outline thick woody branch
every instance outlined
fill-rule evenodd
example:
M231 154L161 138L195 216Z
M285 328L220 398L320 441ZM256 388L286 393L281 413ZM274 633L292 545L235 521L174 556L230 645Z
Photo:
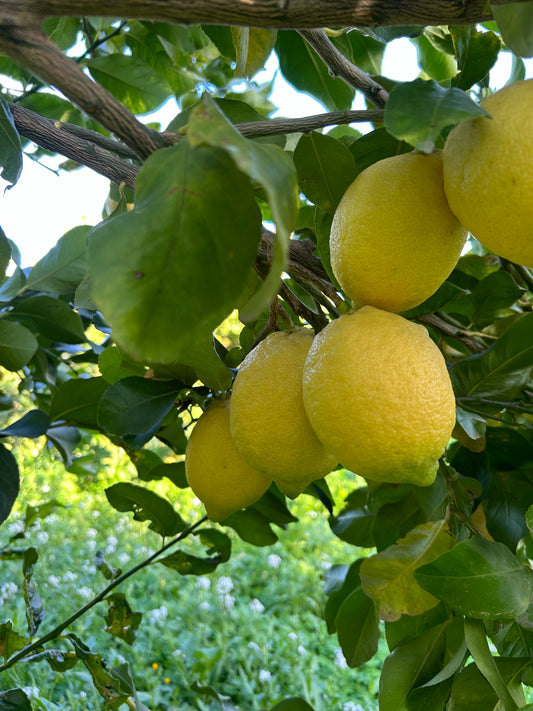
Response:
M21 28L16 26L10 27L0 23L0 51L16 61L46 82L59 90L76 105L110 131L123 140L125 144L142 157L146 157L158 148L164 146L164 141L158 133L145 126L114 97L101 86L90 79L76 63L63 54L59 48L38 28L30 26Z
M134 188L138 167L119 158L97 145L87 140L74 135L67 130L64 124L43 117L25 108L15 105L9 105L16 128L21 135L46 149L60 154L90 168L101 175L118 184L124 184L128 187Z
M99 16L154 20L184 24L219 24L269 28L303 28L410 25L471 24L491 19L490 6L487 0L334 0L236 0L119 0L39 0L0 0L0 22L22 26L48 16ZM492 0L491 4L506 4L512 0Z
M324 30L300 30L299 33L321 58L328 68L332 76L340 78L357 90L362 92L369 101L379 108L384 108L389 96L383 87L372 79L364 72L347 60L331 41Z

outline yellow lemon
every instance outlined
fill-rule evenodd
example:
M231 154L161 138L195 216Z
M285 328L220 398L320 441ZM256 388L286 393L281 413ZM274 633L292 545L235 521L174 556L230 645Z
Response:
M302 395L302 373L305 360L314 338L312 331L302 329L294 332L275 332L271 334L249 353L242 363L234 382L230 415L231 431L236 444L242 455L250 465L272 477L280 489L290 497L298 496L313 480L323 477L336 467L337 461L324 447L317 438L305 414Z
M208 517L214 521L220 521L244 507L252 504L262 496L271 484L272 479L255 470L243 459L233 441L230 430L230 408L229 401L217 401L203 413L193 429L186 448L185 462L186 478L195 495L204 503Z
M444 175L445 189L451 209L471 233L484 245L496 254L509 260L533 268L533 79L510 84L480 104L492 116L465 120L459 124L450 132L444 148Z
M397 315L366 305L356 312L340 316L317 335L307 357L303 377L304 404L309 419L319 438L347 469L374 481L430 485L435 479L438 459L443 453L455 424L455 400L444 358L424 328Z
M438 289L455 267L466 239L467 232L449 208L444 191L442 171L442 158L440 153L426 154L408 153L381 160L364 170L349 187L340 202L334 215L330 238L331 265L334 274L340 285L356 306L368 304L393 312L405 311L422 303Z

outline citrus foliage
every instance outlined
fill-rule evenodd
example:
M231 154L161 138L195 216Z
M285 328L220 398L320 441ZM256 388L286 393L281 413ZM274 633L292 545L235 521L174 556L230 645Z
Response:
M258 547L277 541L276 531L295 521L282 486L261 481L246 509L248 498L212 514L221 524L183 518L179 493L188 486L184 463L190 427L217 400L229 396L238 366L272 331L311 327L325 336L351 318L350 293L343 293L332 269L329 235L334 214L346 189L369 167L395 155L443 148L451 127L488 120L478 102L492 92L491 70L504 46L495 22L484 26L382 28L331 33L330 41L345 59L372 75L391 94L384 111L365 114L372 126L364 135L333 113L327 133L298 121L281 125L271 118L270 87L252 81L274 48L284 77L299 90L312 94L331 112L349 110L356 91L321 60L309 42L295 30L267 31L90 18L47 19L46 35L131 113L120 118L153 143L118 142L109 135L133 135L99 110L97 120L54 92L15 59L0 36L0 72L19 83L3 92L0 107L0 161L3 179L14 185L20 175L22 150L36 157L63 150L48 134L71 138L64 155L101 171L113 180L102 223L73 229L33 268L22 268L16 246L0 231L0 366L13 373L31 406L21 415L8 391L0 401L10 424L0 431L0 519L7 520L20 486L15 446L20 438L44 438L68 470L82 473L93 465L79 445L97 432L125 451L136 472L134 479L107 487L108 504L154 530L163 540L161 548L143 564L162 563L181 575L207 575L232 555L227 526ZM409 348L415 351L423 373L421 397L400 400L387 415L379 388L357 407L367 459L382 464L387 447L397 455L390 422L408 454L424 427L438 440L426 458L423 478L368 475L356 457L352 467L370 479L341 502L332 500L327 477L311 483L305 491L329 511L332 534L354 546L353 559L327 573L325 620L352 667L372 659L383 636L390 651L381 671L379 711L466 709L525 708L524 688L533 684L532 665L533 454L531 377L533 369L532 275L526 267L491 253L471 236L467 252L442 264L442 280L396 318L412 331ZM144 708L136 699L135 682L127 663L108 668L100 652L67 630L72 617L40 637L45 612L32 578L38 559L36 549L14 539L0 557L21 559L28 629L14 629L10 620L0 622L0 648L4 669L29 658L47 663L56 672L84 665L107 708ZM412 38L422 73L414 82L398 82L379 75L386 44L400 35ZM337 383L352 366L347 355L328 378L319 418L349 441L354 415L342 413L347 399ZM132 643L135 635L124 632L136 614L113 590L134 571L122 573L99 561L110 583L100 597L112 602L105 618L107 629ZM385 381L416 379L417 361L406 361L388 337L389 365L379 369L383 347L365 356ZM176 116L161 136L138 126L132 114L150 114L172 96L177 99ZM442 433L427 404L440 383L451 383L456 403L455 429L447 398L442 396ZM212 332L237 308L240 320L238 339L231 348ZM0 706L29 710L33 705L21 688L0 692ZM166 477L176 488L171 501L155 492L153 484ZM520 29L505 20L505 42L521 48ZM201 689L225 709L233 708L222 689ZM309 707L303 699L281 700L274 708L292 711ZM291 432L290 416L270 431L273 440ZM524 78L524 63L514 55L510 81ZM524 127L516 137L531 157L531 131ZM430 351L439 357L434 377L424 381ZM362 428L374 418L379 421L380 440ZM417 250L425 257L433 248L422 232ZM385 267L372 281L389 289ZM524 215L529 215L532 195L525 191ZM164 458L154 451L153 442L166 446ZM530 185L530 161L520 171ZM520 121L531 121L532 102ZM490 198L505 204L508 192ZM194 540L194 554L180 543ZM312 425L314 406L305 405Z

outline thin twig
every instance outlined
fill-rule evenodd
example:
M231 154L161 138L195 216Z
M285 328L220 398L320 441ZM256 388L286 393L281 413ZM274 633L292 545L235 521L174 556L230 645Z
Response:
M483 353L487 347L480 343L465 330L447 322L435 314L427 314L417 318L417 320L440 331L443 335L451 337L464 344L468 349L474 353Z
M203 523L208 519L205 515L203 517L180 533L180 534L164 545L150 556L112 580L109 585L82 607L48 633L25 647L7 660L0 668L0 672L4 671L9 668L32 652L37 650L45 644L57 638L65 629L82 616L90 609L103 600L111 591L137 572L152 563L164 552L190 535Z
M336 48L324 30L308 30L300 29L299 33L321 58L328 68L332 76L341 78L350 86L363 93L367 99L379 108L384 108L388 99L388 94L382 86L353 64Z

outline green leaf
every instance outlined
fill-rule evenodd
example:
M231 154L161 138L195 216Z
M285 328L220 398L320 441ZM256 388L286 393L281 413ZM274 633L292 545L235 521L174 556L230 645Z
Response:
M61 295L66 294L72 294L84 278L87 267L87 252L86 241L87 235L91 228L87 226L78 226L64 234L53 248L31 269L26 282L25 288Z
M206 547L208 556L202 558L189 554L182 550L177 551L157 561L183 575L201 575L213 572L219 564L226 562L229 558L231 554L231 540L227 535L214 529L200 529L197 533L202 544Z
M357 171L361 172L366 168L378 161L385 158L412 151L412 146L404 141L400 141L389 133L385 127L380 127L372 131L363 135L351 144L349 148L355 160Z
M531 501L533 501L533 467L531 463L512 471L495 471L491 469L489 484L483 500L483 507L486 518L488 530L495 539L505 544L514 552L518 543L527 533L526 514Z
M22 649L26 646L26 638L13 629L13 625L11 619L5 622L0 624L0 655L6 661L14 654Z
M287 153L275 146L255 143L244 139L227 121L214 102L205 95L204 102L193 111L187 133L190 142L195 145L206 143L223 148L231 157L240 170L264 187L276 226L276 240L271 268L262 286L241 310L241 319L247 321L256 319L263 309L269 304L279 287L281 275L286 266L289 240L297 220L299 205L297 179L295 168Z
M492 346L483 353L463 359L452 365L450 375L459 404L463 404L483 398L494 398L500 401L504 399L511 400L519 395L522 388L529 384L533 370L533 314L529 313L519 317L498 339Z
M23 563L23 573L24 577L22 586L25 604L25 609L29 635L30 637L34 637L44 618L44 606L38 593L36 585L32 578L35 566L38 559L38 554L37 549L33 547L28 547L24 554Z
M101 377L82 379L70 379L61 384L53 396L49 414L52 421L65 421L70 424L96 429L98 428L97 415L100 402L103 395L110 385Z
M350 109L351 107L355 91L342 80L331 76L327 67L321 59L301 37L297 32L284 30L278 32L276 47L281 71L284 77L295 89L309 94L318 100L330 111Z
M300 189L309 200L329 213L333 213L348 186L352 183L356 176L356 169L353 157L349 149L341 142L329 136L314 131L301 136L293 155L294 161L298 174Z
M35 506L27 505L25 510L24 521L24 526L26 530L34 523L39 520L43 520L53 513L57 508L63 506L60 502L55 499L41 503Z
M98 360L98 365L100 372L107 382L111 384L121 379L131 376L143 376L146 371L145 367L141 364L131 359L125 354L115 344L104 349L100 354Z
M436 140L442 130L458 123L464 119L479 116L488 116L487 112L478 105L463 91L454 87L447 89L432 81L426 81L420 78L413 81L399 84L392 90L385 111L385 126L390 134L398 139L405 140L417 149L429 153L433 151Z
M72 344L78 344L86 341L82 319L71 309L67 303L59 299L46 295L39 295L20 300L9 313L9 317L29 324L35 329L37 333L51 340Z
M18 494L20 484L19 473L16 459L10 451L4 445L0 444L0 524L4 522L8 517L10 513Z
M222 523L229 526L234 529L243 540L255 546L262 547L272 545L279 539L271 528L267 517L255 510L254 507L249 507L227 517Z
M384 661L380 679L379 700L379 711L408 711L407 697L412 690L423 685L437 674L441 668L446 647L446 633L449 622L443 622L411 640L394 648L393 652Z
M50 419L48 415L41 410L32 410L15 422L8 426L0 430L0 437L9 436L35 438L39 437L45 434L50 425Z
M454 711L499 711L505 708L500 703L497 695L474 662L461 671L453 682L449 706ZM525 702L520 676L531 664L531 659L495 658L495 663L513 697L521 707Z
M331 39L335 45L350 61L365 72L370 74L377 75L381 73L382 62L385 51L385 44L382 42L357 30L352 28L346 33L337 38Z
M22 169L22 153L20 137L15 127L12 115L8 103L0 96L0 177L12 186L16 184L20 176Z
M452 27L451 31L459 72L452 84L463 90L467 90L475 84L485 79L497 60L501 47L501 40L494 32L488 31L480 32L473 25Z
M137 56L130 56L119 54L110 54L99 56L89 60L87 66L95 80L110 92L117 99L135 114L145 114L156 110L172 93L172 89L166 80L145 62Z
M186 528L186 524L176 512L170 503L150 490L133 484L122 482L113 485L105 490L106 497L111 505L120 512L133 512L133 519L137 521L151 521L149 528L158 533L163 537L174 536Z
M21 689L8 689L10 690L0 692L0 711L33 711L33 707L27 694Z
M380 635L379 621L375 604L365 593L362 587L358 587L346 597L340 606L335 621L339 643L347 663L351 667L356 667L362 665L376 654Z
M165 416L173 406L182 387L181 382L171 381L159 381L135 376L131 376L118 381L107 388L100 402L98 414L98 423L106 431L121 436L141 434L152 431L159 426Z
M455 542L445 521L435 521L418 526L396 544L365 560L361 566L360 574L363 589L367 595L376 601L380 618L389 621L398 620L403 614L418 615L437 605L438 601L433 595L429 594L417 584L414 575L417 569L452 548Z
M418 64L422 71L430 78L440 82L452 78L457 73L457 66L454 58L437 47L431 41L425 33L412 40L412 43L417 47Z
M476 618L510 618L523 614L528 607L533 590L533 572L523 566L503 543L491 542L479 536L459 542L454 548L415 572L415 578L422 587L439 599L444 601L459 613Z
M330 524L333 533L342 540L353 545L365 548L370 548L374 547L373 529L376 518L376 511L372 504L367 487L361 487L352 492L347 498L345 508L335 517L331 517Z
M142 620L143 613L139 611L134 611L131 607L123 593L114 593L105 597L109 607L105 618L106 626L105 631L110 634L126 641L129 645L133 645L136 639L138 629Z
M0 279L5 276L11 257L12 249L12 245L4 233L0 226Z
M236 56L235 77L244 77L251 79L256 73L262 69L271 53L276 41L277 31L257 28L239 27L231 27L232 34L236 52Z
M493 323L496 319L507 311L522 295L524 291L507 272L497 271L490 274L480 281L472 292L472 300L474 308L473 322L476 328L480 330Z
M194 366L202 380L205 373L211 384L229 385L229 375L219 362L211 344L211 332L237 304L245 281L252 267L260 237L261 217L249 182L223 150L202 146L194 149L184 140L176 146L155 152L145 163L137 180L137 203L132 211L107 220L94 228L89 238L89 271L92 281L92 295L112 327L118 345L136 360L167 364L178 363Z
M47 439L53 444L60 454L66 467L72 466L72 453L81 441L81 435L77 427L65 426L56 427L54 426L47 431Z
M521 2L510 3L505 5L491 5L491 10L493 17L497 24L503 39L508 48L516 55L523 57L529 57L533 56L533 35L531 31L533 24L533 2Z
M25 327L17 323L1 319L0 322L0 365L11 371L17 371L29 362L37 350L38 346L37 338Z

